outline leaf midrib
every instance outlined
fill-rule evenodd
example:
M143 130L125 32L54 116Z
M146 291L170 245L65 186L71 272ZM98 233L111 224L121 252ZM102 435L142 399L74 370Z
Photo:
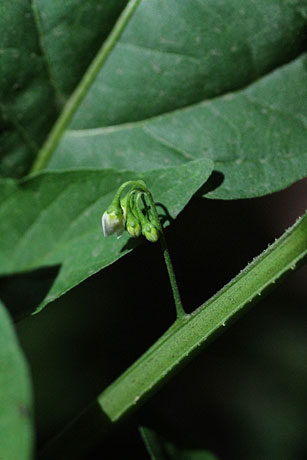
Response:
M45 167L45 166L49 161L58 144L61 140L68 127L68 121L63 126L63 127L55 137L57 138L55 146L54 144L50 150L50 146L47 148L49 137L45 145L49 152L47 160L44 161L42 166L38 160L34 165L32 172L37 172ZM80 91L80 89L84 83L87 72L77 86L74 93L82 92L82 97L77 98L77 102L71 110L71 114L69 117L69 121L71 119L86 96L92 86L92 82L84 91ZM113 44L109 52L112 53L114 46L119 43L124 46L138 46L136 45L119 41L121 34L128 24L131 16L129 16L129 20L125 21L124 28L116 37L116 40ZM159 116L163 116L169 113L173 113L177 110L182 110L191 108L191 106L211 101L217 97L204 100L195 104L191 104L169 112L163 112L163 114L159 114ZM130 6L132 11L132 15L134 14L140 0L130 0L127 5L124 11L128 11ZM246 88L251 85L260 77L258 75L246 84L238 87L236 92ZM261 79L268 74L285 65L292 61L289 61L281 66L277 66L268 70L268 71L261 75ZM105 43L107 42L112 34L118 26L121 16L120 16L118 21L113 28ZM71 105L71 100L68 100L63 109L62 113L67 112L67 107ZM101 48L100 48L91 63L89 67L90 68L101 52ZM102 60L102 63L99 68L99 72L100 72L107 60ZM44 146L39 157L44 155L41 154L45 151ZM53 79L49 69L49 74L52 82ZM145 119L137 121L141 123L147 120ZM31 0L32 7L35 0ZM221 93L218 97L222 96L226 93ZM36 24L39 30L39 24L35 21ZM295 56L292 60L296 59L299 56ZM39 44L42 46L41 39ZM42 54L46 57L46 53ZM34 8L34 15L35 13L35 6ZM156 117L149 117L148 119ZM186 56L190 58L192 56ZM150 48L151 51L154 51Z
M43 32L41 27L39 15L35 4L35 0L30 0L31 10L33 19L37 32L38 42L43 59L48 78L50 85L54 91L57 100L61 100L61 92L54 77L52 70L52 67L50 63L48 54L45 48L44 43Z
M255 82L253 81L245 86L236 90L216 96L167 112L132 122L128 122L107 126L93 128L77 129L67 129L65 133L65 137L74 137L97 136L106 134L110 134L123 130L127 130L135 128L144 128L149 129L146 125L150 122L158 122L165 117L184 113L198 107L208 107L211 111L211 104L215 102L215 101L231 99L238 96L244 97L249 103L253 104L292 119L301 124L305 129L307 126L307 120L295 115L294 113L286 112L275 106L261 102L256 99L248 93ZM262 76L263 79L269 74L274 72L278 69L287 66L296 60L297 58L275 69L267 74ZM220 113L216 113L222 120L230 124L229 120L226 120ZM307 53L301 53L301 57L307 56ZM230 126L234 129L234 124ZM173 149L178 147L172 146Z

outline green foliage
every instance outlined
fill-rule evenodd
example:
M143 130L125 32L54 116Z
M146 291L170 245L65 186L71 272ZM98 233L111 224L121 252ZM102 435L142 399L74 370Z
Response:
M29 372L23 353L20 347L10 318L3 304L0 301L0 458L7 460L29 460L32 456L33 433L32 420L32 395Z
M0 95L1 153L0 174L6 176L21 176L28 170L67 98L78 82L97 51L102 41L108 34L126 0L116 0L97 5L95 1L83 3L78 0L72 0L68 2L34 0L30 2L20 2L16 0L3 0L0 6L1 73L0 84Z
M155 168L166 162L167 166L205 155L217 161L217 169L226 175L225 185L212 196L224 198L256 196L282 188L305 175L306 154L302 144L302 135L306 121L306 107L302 103L306 95L304 61L272 74L269 78L240 94L172 114L162 118L126 129L96 132L101 127L141 120L188 106L243 87L298 55L303 48L306 6L304 1L295 0L282 3L278 0L251 2L203 0L191 8L187 2L180 4L169 0L166 6L159 0L152 0L141 3L108 59L103 63L91 85L71 108L69 116L74 118L51 164L57 167L91 166L130 169L133 161L138 170ZM2 82L3 152L2 170L4 174L19 175L26 170L55 119L57 111L77 85L125 2L119 1L97 6L93 0L81 6L76 0L67 3L34 1L32 5L6 1L3 5L3 25L1 29L7 44ZM235 188L239 178L246 177L247 168L252 169L248 187ZM16 27L20 30L18 36L13 34ZM274 175L277 162L280 172ZM288 162L291 173L285 174ZM18 67L18 81L14 78ZM64 134L64 124L59 137ZM304 168L297 167L304 161ZM43 116L35 116L42 110Z
M113 167L119 169L127 169L132 163L138 171L148 170L163 165L180 164L198 158L210 158L214 161L215 169L223 174L224 180L217 189L206 195L212 198L231 199L255 197L276 191L307 175L306 131L307 121L307 107L304 102L307 98L306 80L307 76L307 60L304 56L264 77L246 89L151 119L126 125L106 128L68 130L50 162L49 168L90 167Z
M100 47L101 43L106 39L117 17L126 4L128 0L109 0L105 2L98 3L94 0L87 1L82 3L78 0L72 0L65 2L58 0L34 0L28 7L32 12L36 24L31 33L38 38L41 48L41 52L44 56L49 77L59 100L63 104L75 88Z
M199 2L180 2L170 0L166 3L161 0L149 0L141 3L116 46L112 54L99 73L94 83L76 113L71 125L73 129L87 129L140 120L189 105L243 87L269 71L295 57L304 47L303 31L305 26L304 9L305 2L298 1L284 2L277 0L265 0L255 3L242 0L228 1L203 0Z
M4 236L1 241L0 272L4 275L21 272L45 266L62 265L59 274L41 307L54 300L82 281L127 253L133 247L129 246L127 233L120 239L103 237L101 225L101 216L108 206L120 183L136 178L135 173L127 172L123 173L112 170L80 170L78 171L46 173L18 182L12 180L2 181L3 191L1 195L5 197L0 206L0 218L1 232ZM205 159L200 161L190 162L186 165L139 174L138 178L143 179L151 190L157 202L163 203L172 218L175 218L203 183L204 179L209 177L212 170L212 161Z

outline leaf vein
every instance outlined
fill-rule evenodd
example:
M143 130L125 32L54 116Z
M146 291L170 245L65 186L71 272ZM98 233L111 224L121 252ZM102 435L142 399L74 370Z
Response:
M157 49L142 45L120 41L119 43L118 41L118 46L122 46L127 47L142 49L142 50L154 53L161 54L173 55L184 58L189 59L199 62L204 60L204 58L177 52L173 51L168 51L161 49Z
M284 111L276 107L258 100L246 93L242 93L242 96L246 98L246 100L252 104L261 108L267 109L279 114L287 117L290 118L303 125L304 129L305 127L306 129L307 123L304 118L295 115L295 114Z
M181 150L164 138L151 131L148 126L144 125L143 127L142 125L142 129L148 136L157 141L163 145L169 148L178 155L179 153L181 157L183 157L188 160L192 160L195 159L192 155L185 151Z
M40 22L39 15L35 4L35 0L31 0L31 5L33 20L36 28L38 39L39 46L41 51L41 55L44 61L49 81L49 82L55 93L56 96L60 101L61 97L61 92L54 77L48 55L44 45L43 32Z

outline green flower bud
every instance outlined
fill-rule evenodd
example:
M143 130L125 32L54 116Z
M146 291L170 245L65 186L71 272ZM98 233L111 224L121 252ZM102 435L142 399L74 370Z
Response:
M140 222L131 214L129 214L127 218L126 227L127 230L129 234L133 237L139 237L141 234L142 230Z
M157 242L159 238L159 230L151 223L149 222L145 224L145 225L142 229L142 233L148 241L153 242Z

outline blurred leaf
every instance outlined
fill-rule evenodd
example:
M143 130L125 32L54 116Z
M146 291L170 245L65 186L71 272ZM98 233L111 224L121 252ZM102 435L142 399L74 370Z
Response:
M0 259L0 272L4 275L32 270L41 267L62 264L58 276L41 306L45 305L104 267L109 265L131 250L140 240L133 244L128 239L128 233L118 240L115 235L104 239L101 227L101 216L110 203L119 185L128 180L138 178L144 179L152 193L155 201L163 204L173 218L177 216L193 195L204 183L212 171L213 164L210 160L204 159L173 168L152 171L137 175L133 172L120 172L113 170L83 170L45 173L29 179L18 182L11 179L0 182L6 196L0 205L0 233L4 236L1 240Z
M32 429L32 419L31 414L32 398L29 373L26 362L17 340L13 325L7 312L0 300L0 460L29 460L31 457L33 436Z
M187 449L181 448L176 445L167 441L160 435L154 431L146 427L140 427L139 430L144 442L151 459L152 460L217 460L216 456L205 450L201 449Z
M114 167L125 170L132 161L138 171L145 171L156 167L183 163L193 159L207 157L214 159L216 170L224 173L225 179L221 186L206 196L225 199L248 198L266 194L278 190L307 175L307 106L305 102L307 98L307 58L302 57L270 74L243 91L225 96L162 116L153 119L121 126L97 129L68 131L65 135L50 163L50 168L85 167Z
M21 2L16 0L3 0L0 6L0 35L1 47L0 106L1 148L0 175L20 176L27 171L58 114L58 107L61 107L76 85L109 32L116 18L125 4L127 0L110 0L106 2L71 0L67 2L48 0L37 0Z

